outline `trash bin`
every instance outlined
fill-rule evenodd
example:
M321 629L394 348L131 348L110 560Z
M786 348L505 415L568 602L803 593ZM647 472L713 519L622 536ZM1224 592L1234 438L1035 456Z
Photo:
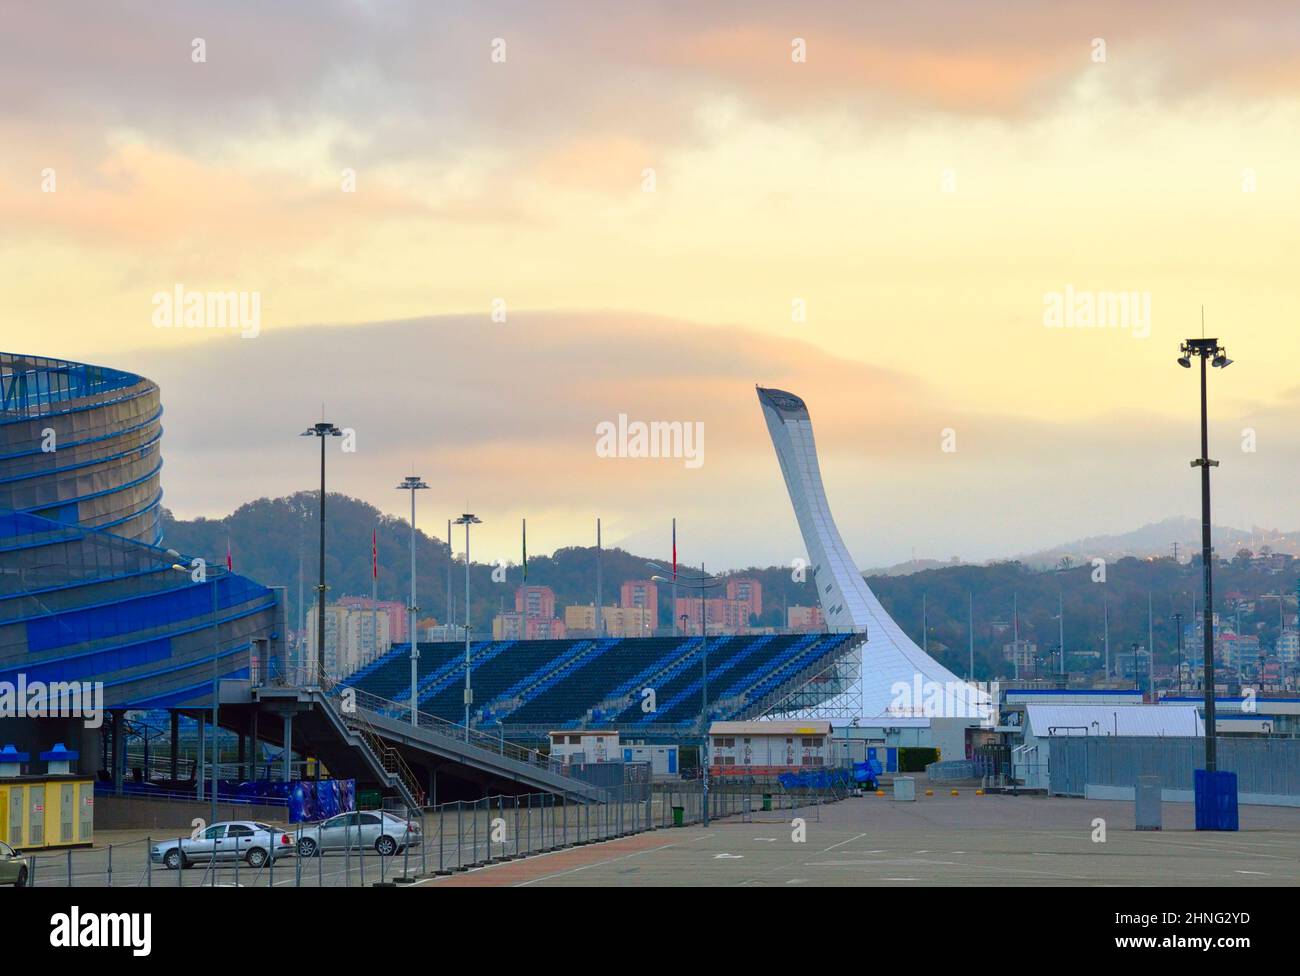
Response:
M684 816L685 808L681 806L672 806L673 826L676 827L680 827L684 826Z
M766 793L762 795L762 810L769 813L772 809L772 794Z
M1135 791L1135 829L1141 831L1162 829L1162 806L1161 779L1156 776L1138 776Z

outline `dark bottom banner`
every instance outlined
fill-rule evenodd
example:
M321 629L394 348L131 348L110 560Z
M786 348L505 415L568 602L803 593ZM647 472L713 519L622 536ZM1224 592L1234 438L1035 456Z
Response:
M205 939L223 946L236 936L261 966L300 960L302 949L316 938L327 938L332 965L373 960L380 944L399 944L407 936L424 941L431 918L440 925L480 925L485 907L481 890L441 883L437 878L385 889L295 890L291 909L285 902L290 892L271 889L24 889L0 897L7 950L23 960L35 954L78 955L77 963L175 964L199 959ZM872 898L872 926L920 966L930 954L936 964L1003 951L1058 956L1066 948L1072 960L1119 956L1185 959L1195 954L1220 964L1275 957L1293 942L1293 911L1287 901L1268 889L1044 889L1035 894L1012 889L907 888ZM711 922L734 913L738 925L752 918L756 900L772 899L767 911L779 911L792 894L745 892L720 898L718 892L699 892L708 902ZM831 926L852 924L863 903L839 893L828 893L822 907ZM635 888L627 893L630 905L647 896L647 908L669 904L687 910L691 898L675 891L667 903L653 889ZM802 910L821 899L816 891L802 890L797 897ZM593 908L608 902L605 890L592 890ZM315 924L301 921L329 917L328 937ZM583 899L584 891L570 889L565 900ZM372 922L382 916L384 935L378 936ZM516 911L544 911L520 901ZM617 943L619 934L594 935ZM449 962L459 951L448 946Z

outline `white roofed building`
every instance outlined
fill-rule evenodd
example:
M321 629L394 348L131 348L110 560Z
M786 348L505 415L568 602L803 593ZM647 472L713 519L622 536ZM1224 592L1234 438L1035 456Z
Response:
M1085 737L1202 737L1205 729L1196 705L1088 704L1044 704L1030 703L1025 706L1025 718L1021 741L1012 750L1013 776L1029 789L1046 789L1048 785L1048 767L1052 739L1066 736Z

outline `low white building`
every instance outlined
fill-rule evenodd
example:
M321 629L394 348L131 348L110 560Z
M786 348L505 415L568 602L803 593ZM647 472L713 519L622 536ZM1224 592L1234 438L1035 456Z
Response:
M1203 737L1205 728L1195 705L1087 704L1042 704L1030 703L1025 706L1025 717L1019 744L1012 749L1013 776L1027 788L1045 790L1048 786L1048 767L1052 739L1068 736L1097 737L1114 736L1179 737Z
M739 775L773 775L777 773L833 765L832 727L830 720L810 720L792 721L734 721L714 722L710 727L710 774L716 776Z
M672 744L649 744L639 741L623 743L617 730L584 731L580 729L548 732L551 743L551 755L567 763L597 763L604 762L649 763L653 777L674 777L680 774L679 746Z
M679 747L675 745L635 743L626 743L621 746L622 760L627 763L649 763L654 777L676 777L680 774Z
M584 731L580 730L568 730L548 732L551 743L550 755L567 763L598 762L617 761L621 759L619 731L613 730Z

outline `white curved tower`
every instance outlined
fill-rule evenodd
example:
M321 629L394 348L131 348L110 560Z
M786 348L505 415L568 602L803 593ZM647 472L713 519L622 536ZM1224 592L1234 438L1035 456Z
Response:
M822 482L810 417L804 400L788 392L758 387L757 392L812 567L813 578L828 630L866 632L858 684L852 696L860 699L862 716L928 716L983 718L987 710L988 695L963 681L924 652L898 626L880 604L858 570L834 522Z

